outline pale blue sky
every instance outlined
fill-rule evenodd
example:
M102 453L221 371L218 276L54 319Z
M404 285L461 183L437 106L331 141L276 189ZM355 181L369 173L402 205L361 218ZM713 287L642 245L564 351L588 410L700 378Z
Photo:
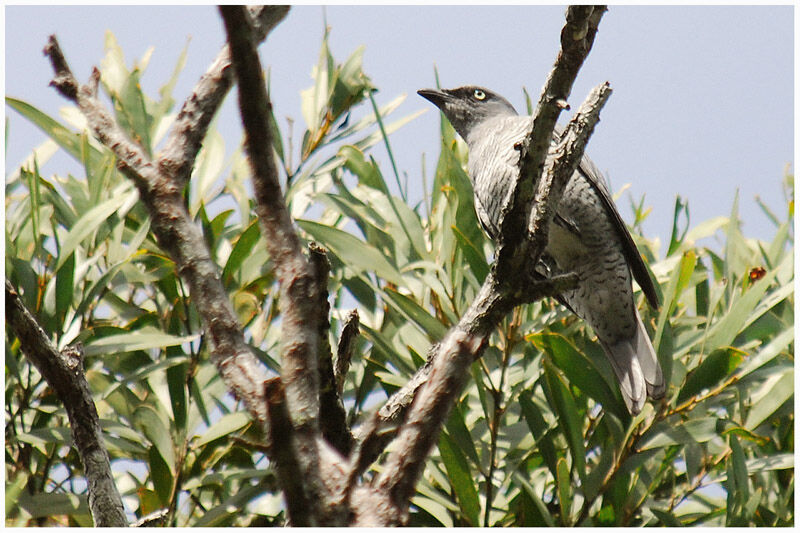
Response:
M609 80L614 90L587 152L609 176L614 192L628 182L635 199L646 193L646 204L654 209L645 227L647 235L667 243L676 194L689 199L693 224L730 211L736 188L740 190L745 235L767 238L772 228L753 199L757 194L776 210L782 209L780 184L786 164L794 164L794 74L793 7L696 6L655 7L613 6L603 18L594 48L579 76L569 103L577 107L593 85ZM337 60L342 61L359 45L365 44L364 67L378 89L379 105L404 92L409 98L393 115L398 118L423 108L429 111L393 135L392 143L399 168L407 174L413 198L420 198L421 153L426 154L429 175L438 156L438 113L414 91L434 85L434 65L445 88L478 83L505 95L520 111L524 111L523 86L536 98L556 55L564 8L548 6L481 7L477 6L327 6L324 11L331 29L330 46ZM191 36L187 65L173 95L180 102L216 54L224 39L216 7L6 6L6 94L26 100L53 115L65 103L48 84L52 72L41 51L49 34L55 32L74 71L84 81L103 56L103 34L107 28L116 35L130 64L152 44L156 50L141 84L153 96L171 71L187 37ZM260 49L263 63L271 68L274 111L285 134L287 115L302 124L299 91L311 85L310 70L316 61L323 30L323 7L296 6ZM13 112L6 110L10 126L6 173L45 137ZM230 151L239 140L240 132L233 99L228 98L219 124ZM617 202L624 219L632 220L627 193ZM61 171L64 159L54 159L44 172ZM380 162L388 162L382 144L372 151Z

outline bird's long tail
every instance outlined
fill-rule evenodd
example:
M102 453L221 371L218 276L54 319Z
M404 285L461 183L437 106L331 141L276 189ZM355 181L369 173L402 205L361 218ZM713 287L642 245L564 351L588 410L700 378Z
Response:
M636 331L632 337L611 345L600 340L620 384L620 389L628 410L634 415L640 412L647 398L658 399L664 396L667 387L654 349L637 310L635 310L635 316L637 323Z

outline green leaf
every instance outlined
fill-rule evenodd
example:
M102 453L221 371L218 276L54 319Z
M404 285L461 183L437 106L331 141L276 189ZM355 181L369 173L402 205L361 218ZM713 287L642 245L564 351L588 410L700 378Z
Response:
M190 213L196 214L202 205L206 205L214 195L214 187L220 187L219 179L225 166L225 148L223 136L214 128L206 136L203 142L202 148L198 154L189 184L190 188L189 201Z
M29 480L29 476L25 470L20 470L14 478L6 476L5 492L4 496L6 513L6 527L10 526L9 516L14 508L19 504L22 498L22 492Z
M622 438L616 440L612 434L606 439L605 443L598 452L599 456L596 463L592 465L586 477L586 481L582 485L582 491L586 499L593 500L597 497L602 486L615 463L617 451L615 443L623 441ZM607 424L613 424L608 415L603 417L603 422Z
M234 273L238 271L244 261L250 254L253 248L258 241L260 234L258 220L254 219L250 224L238 237L229 256L222 273L222 278L226 285L231 283Z
M250 423L250 419L246 412L242 411L230 413L223 416L201 436L198 440L192 444L196 447L201 447L215 440L229 435L241 429L245 426Z
M783 453L774 455L754 458L746 460L746 467L747 471L753 474L781 470L790 470L794 468L795 458L794 454L790 453ZM718 475L710 476L708 480L708 484L717 483L721 483L727 481L727 474L723 471Z
M199 338L199 334L183 336L174 336L152 328L145 328L136 331L93 339L85 348L86 355L91 356L103 354L130 352L139 350L156 349L192 342Z
M794 395L794 370L790 367L783 370L781 374L774 375L766 383L762 390L763 392L754 394L753 404L748 413L744 426L749 429L755 429L761 424Z
M134 412L134 419L137 426L140 427L143 433L152 444L168 468L171 476L175 468L175 458L173 444L170 433L169 426L159 413L150 405L145 404L136 408Z
M437 340L442 339L447 332L447 328L433 316L416 303L414 299L390 289L387 289L381 292L390 302L397 306L400 311L422 329L432 339Z
M460 248L463 252L468 263L477 280L484 280L488 274L490 267L483 252L477 247L477 243L470 240L455 224L452 229Z
M555 333L539 333L527 337L537 348L550 356L557 366L567 377L571 383L580 389L610 412L614 413L620 420L627 420L629 416L624 405L615 395L596 367L594 361L578 350L562 335Z
M525 516L525 526L538 526L543 525L549 527L554 527L555 525L552 515L534 489L527 480L516 471L513 475L515 482L522 487L521 494L530 501L531 505L527 507L532 512L531 516Z
M153 115L155 120L160 120L172 109L174 102L172 95L173 90L181 72L185 66L190 39L187 38L186 43L180 54L170 77L159 89L159 93L161 100L155 108Z
M745 353L734 348L716 350L707 356L700 365L690 373L677 398L677 403L680 404L706 389L710 389L727 377L732 375L738 366L744 361Z
M162 508L163 505L159 496L155 491L147 489L143 485L137 488L136 493L140 504L139 511L141 515L145 516Z
M530 391L524 391L520 394L519 401L523 416L536 442L536 448L544 459L554 478L557 476L557 460L558 458L553 437L540 411L540 408L535 405L532 399L532 395Z
M27 491L22 491L20 498L17 504L34 519L55 517L63 515L72 516L80 514L89 515L88 497L84 495L69 494L61 492L50 492L31 494Z
M732 434L729 439L731 450L731 455L728 461L727 466L728 477L725 483L728 495L727 502L727 525L746 525L749 521L744 510L750 497L749 481L746 464L745 456L737 437Z
M733 469L735 476L736 491L741 493L745 502L749 497L749 481L745 455L738 438L734 435L730 435L729 443L732 451L731 458L733 465Z
M411 504L421 509L427 513L440 524L445 527L453 527L454 525L448 508L439 501L429 498L417 494L411 498Z
M6 102L10 107L18 112L43 131L49 138L53 140L73 157L77 160L81 161L81 136L73 132L63 125L35 107L23 101L10 97L6 97ZM92 150L93 155L92 160L94 165L101 156L97 149Z
M115 264L110 268L98 279L91 283L76 311L76 316L82 316L87 311L88 307L96 303L102 292L104 292L108 284L129 261L125 260Z
M152 145L151 138L152 117L147 112L145 98L141 90L140 81L140 72L138 68L134 68L123 84L119 93L112 98L120 125L137 144L142 147L147 155L152 157L151 149Z
M471 526L478 526L481 507L478 497L473 476L465 457L458 447L446 433L442 433L439 440L439 451L452 488L459 503L461 511Z
M111 30L106 30L104 37L104 49L106 53L100 63L101 67L101 80L106 87L111 92L119 92L126 81L128 80L130 73L126 66L123 51Z
M172 494L173 480L172 469L168 464L156 445L149 447L148 456L148 460L150 467L149 473L160 502L160 507L168 507L170 504L170 498Z
M675 307L681 295L685 289L694 270L697 263L697 257L693 250L690 250L685 252L681 258L678 268L674 269L664 293L664 301L660 309L656 330L653 340L653 347L658 353L665 326Z
M470 461L476 464L480 464L480 460L475 445L474 439L470 433L465 422L463 409L467 408L466 404L462 407L461 403L456 403L446 423L446 431L457 447L466 454Z
M579 414L573 397L568 386L550 359L546 357L543 361L546 381L553 402L555 411L558 415L559 426L567 439L572 458L572 465L581 480L585 483L585 450L583 438L583 421Z
M344 231L308 220L296 220L297 224L305 231L334 254L346 265L357 272L366 274L373 272L381 278L397 285L403 285L401 273L390 264L382 253L367 243Z
M684 202L680 197L676 197L676 200L674 210L672 230L667 256L669 256L678 249L679 245L683 243L687 234L689 226L689 216L688 203ZM686 220L686 223L682 233L678 235L680 231L678 228L680 221L679 221L681 213L683 213Z
M372 125L376 124L376 115L374 112L365 116L356 122L348 126L341 127L337 130L336 134L329 139L329 142L338 141L356 133ZM379 114L384 117L390 114L402 104L406 99L406 95L402 94L379 109Z
M747 358L741 366L739 374L740 379L758 369L776 357L785 350L787 349L794 339L794 328L788 327L772 339L756 353Z
M243 510L248 508L248 503L256 499L267 491L267 487L265 483L251 484L247 483L240 486L239 490L232 493L228 492L223 493L226 497L221 503L210 508L195 521L190 525L198 527L217 527L227 525L232 527L235 523L227 523L226 520L242 515Z
M170 398L173 417L175 425L179 432L184 432L186 428L188 409L186 398L186 388L187 366L182 364L169 367L166 372L166 377ZM167 353L169 357L179 358L183 358L183 350L177 347L167 347Z
M62 242L59 252L59 257L55 267L56 271L62 267L81 243L85 239L103 225L113 213L129 209L138 198L138 193L131 183L127 183L111 193L108 199L90 210L78 219Z
M573 489L568 467L565 459L563 457L558 459L557 468L557 478L556 476L558 495L558 501L561 514L562 525L569 527L571 524L571 508L572 502L571 493Z
M372 159L368 162L363 152L353 145L344 145L339 150L338 155L343 158L345 168L358 178L360 183L385 193L388 189L380 170Z
M705 345L709 350L727 346L731 344L753 311L762 299L767 290L774 281L776 274L781 270L781 266L771 271L744 292L733 304L727 314L709 330ZM792 261L790 255L784 261Z
M682 527L683 525L677 517L671 512L667 510L663 510L653 507L648 508L653 514L660 522L660 525L663 525L667 527Z
M60 446L70 446L72 443L72 436L70 428L60 427L48 427L46 428L35 429L28 432L17 435L16 440L37 446L42 444L51 443L56 443Z
M75 254L70 254L60 270L56 273L56 313L58 322L63 323L66 318L67 313L72 304L74 295Z
M39 172L38 163L34 158L34 172L30 172L22 171L22 175L26 177L28 182L28 187L30 194L30 206L31 220L33 235L33 241L36 248L39 248L39 241L41 237L40 220L41 201L40 184L41 178Z
M717 418L711 417L694 419L682 422L671 417L654 425L642 438L637 448L640 451L679 444L698 443L707 442L718 435L717 428L719 422Z

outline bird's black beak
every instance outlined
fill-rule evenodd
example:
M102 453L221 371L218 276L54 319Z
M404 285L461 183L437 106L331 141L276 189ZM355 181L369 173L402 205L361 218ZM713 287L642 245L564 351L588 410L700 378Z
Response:
M447 92L434 89L422 89L417 91L417 94L428 100L441 109L446 102L453 98Z

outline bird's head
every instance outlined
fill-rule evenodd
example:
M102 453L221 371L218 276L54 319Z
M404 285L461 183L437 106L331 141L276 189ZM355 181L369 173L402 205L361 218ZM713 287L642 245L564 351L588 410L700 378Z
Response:
M422 89L416 92L431 102L441 110L450 122L456 131L464 140L468 140L470 131L487 119L517 114L513 106L503 97L485 88L476 86L465 86L460 88L439 90L431 89Z

